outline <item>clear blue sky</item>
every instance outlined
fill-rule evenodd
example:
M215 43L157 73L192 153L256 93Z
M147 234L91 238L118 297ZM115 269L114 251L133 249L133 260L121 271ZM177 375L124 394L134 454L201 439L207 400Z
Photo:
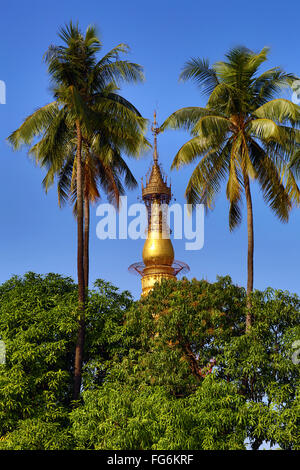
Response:
M208 57L212 62L222 59L230 47L242 44L256 51L270 45L271 50L268 68L279 64L289 72L300 75L299 48L299 19L300 7L298 1L279 2L267 0L244 3L236 0L207 2L154 0L150 2L130 1L69 0L45 2L31 0L23 1L11 0L1 4L0 50L1 56L0 79L7 83L7 105L0 105L1 244L0 253L0 283L14 274L22 274L29 270L44 273L52 271L76 277L76 225L70 208L58 209L55 187L45 196L41 184L43 173L27 158L25 150L14 154L5 141L6 137L19 126L28 114L51 99L46 68L41 58L50 43L57 43L57 31L59 26L71 20L78 21L83 29L92 22L99 27L105 52L122 41L131 47L130 59L144 66L146 78L145 84L123 88L123 95L134 103L144 116L151 119L156 107L160 123L176 109L191 105L203 105L205 102L194 85L178 83L178 76L185 61L192 56ZM265 205L259 191L253 186L255 237L255 287L261 289L270 286L300 293L299 274L300 210L294 209L288 224L281 224ZM203 249L197 252L185 251L183 241L174 241L176 258L187 262L191 268L189 277L204 278L213 282L217 275L229 274L238 285L246 285L246 262L247 240L245 223L232 234L228 228L228 205L223 191L217 199L215 209L205 220L205 241ZM141 260L143 241L99 241L96 236L96 208L92 208L91 249L91 282L100 277L110 281L122 289L129 289L136 298L140 293L140 279L127 272L127 268L132 262ZM159 154L166 174L178 148L187 140L188 134L169 131L159 136ZM173 191L178 202L184 202L183 194L192 167L182 172L171 173ZM138 181L147 172L151 161L150 154L137 163L129 162ZM141 189L130 193L129 202L136 202Z

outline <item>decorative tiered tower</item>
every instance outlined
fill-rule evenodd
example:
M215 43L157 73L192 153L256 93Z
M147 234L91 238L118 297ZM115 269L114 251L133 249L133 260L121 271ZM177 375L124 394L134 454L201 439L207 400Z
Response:
M142 182L142 198L147 209L148 221L147 238L144 245L143 252L143 262L135 263L130 266L129 270L140 274L142 278L142 296L147 295L149 291L153 288L155 283L159 282L163 279L176 279L176 275L180 272L185 272L189 271L188 265L182 262L174 261L174 252L170 236L170 231L166 221L166 210L172 197L171 190L171 186L167 186L167 180L163 176L161 168L158 162L157 141L157 136L159 132L156 121L156 114L154 111L154 120L152 130L154 137L154 142L153 163L149 177L146 176L146 183L145 188Z

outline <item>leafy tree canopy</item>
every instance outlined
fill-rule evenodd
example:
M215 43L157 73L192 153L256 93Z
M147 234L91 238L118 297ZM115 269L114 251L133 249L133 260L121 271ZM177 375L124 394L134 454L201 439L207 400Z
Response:
M245 449L248 444L255 450L265 441L284 449L300 449L300 441L296 423L299 418L299 366L292 361L293 343L300 337L298 296L278 290L255 291L252 296L254 323L249 334L244 333L246 289L234 285L229 277L220 278L214 283L194 280L168 281L158 286L145 298L133 303L127 292L121 293L109 283L99 280L89 295L82 400L75 409L71 407L71 379L77 315L76 286L71 279L52 274L44 277L29 272L24 278L14 277L0 287L0 333L7 346L7 363L0 367L0 426L2 438L0 448L11 449L192 449Z
M22 278L15 276L0 286L0 336L6 345L6 365L0 365L0 437L0 448L23 449L52 449L72 447L72 438L69 428L69 413L71 408L74 354L77 332L78 305L77 300L77 287L71 279L53 273L43 276L29 272ZM95 290L90 292L87 308L86 347L84 360L86 365L85 386L92 387L92 375L94 384L101 383L101 374L90 373L89 368L93 370L94 362L105 365L115 353L122 354L122 347L118 343L123 314L131 302L130 295L126 292L120 294L113 286L106 282L99 280L95 284Z

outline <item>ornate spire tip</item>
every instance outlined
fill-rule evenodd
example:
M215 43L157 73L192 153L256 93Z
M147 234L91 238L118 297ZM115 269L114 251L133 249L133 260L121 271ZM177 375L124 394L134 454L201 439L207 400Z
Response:
M153 157L154 163L156 163L157 165L158 160L157 143L157 135L159 132L159 130L157 126L156 116L156 112L154 109L154 117L153 124L151 129L153 133L154 137L154 148Z

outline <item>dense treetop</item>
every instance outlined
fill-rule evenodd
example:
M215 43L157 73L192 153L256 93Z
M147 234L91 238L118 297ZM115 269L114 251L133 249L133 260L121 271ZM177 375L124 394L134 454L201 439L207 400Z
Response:
M244 449L246 443L256 450L265 440L283 449L300 449L297 421L299 417L299 367L292 359L294 342L299 336L299 297L286 292L269 289L263 292L255 291L252 298L255 322L249 333L244 333L246 289L234 285L229 277L219 278L214 284L203 280L164 282L142 300L134 303L128 292L121 292L109 283L98 280L88 296L83 381L81 399L76 408L72 406L72 380L78 309L76 284L70 279L52 273L45 276L29 273L22 278L15 276L0 287L0 335L6 346L7 360L0 370L0 449Z

